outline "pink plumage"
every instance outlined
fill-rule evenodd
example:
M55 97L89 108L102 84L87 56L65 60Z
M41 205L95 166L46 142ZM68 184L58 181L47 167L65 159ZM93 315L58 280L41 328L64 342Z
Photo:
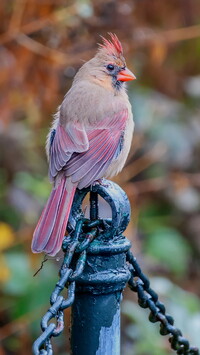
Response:
M82 66L76 75L71 88L66 95L63 102L59 108L47 141L47 152L49 159L49 176L54 185L50 196L39 220L33 236L32 247L33 252L44 252L53 256L60 250L65 232L76 188L80 189L88 186L100 178L116 175L123 167L129 151L133 132L133 124L131 108L124 86L124 81L133 80L134 76L125 66L125 61L122 55L122 47L116 35L110 34L111 42L104 38L102 47L93 58Z
M39 220L38 224L33 235L32 248L33 252L40 252L44 251L50 255L54 255L60 250L62 243L63 237L65 233L67 223L76 187L75 185L71 184L70 180L67 180L64 176L56 189L55 187L51 193L46 205Z
M118 56L123 54L123 49L121 44L119 40L115 34L109 33L111 38L111 40L108 40L102 36L101 37L103 41L103 44L100 44L100 47L102 47L106 49L109 53L110 55L114 55Z

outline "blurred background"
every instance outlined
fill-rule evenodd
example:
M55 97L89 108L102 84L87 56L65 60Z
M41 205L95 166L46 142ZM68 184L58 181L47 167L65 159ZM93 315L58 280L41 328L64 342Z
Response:
M30 247L32 232L51 189L47 175L48 168L45 153L45 139L54 113L71 85L73 77L83 61L91 58L95 53L100 34L106 36L109 31L116 33L122 42L128 66L137 76L137 80L128 85L136 125L133 143L127 166L115 180L128 194L132 208L132 218L126 234L133 244L132 249L146 274L151 278L152 286L159 294L167 309L192 345L200 346L200 265L199 261L200 249L200 159L200 4L199 0L97 0L78 0L74 1L54 0L1 0L0 5L1 20L0 25L0 170L0 290L1 355L30 354L32 342L40 333L39 322L41 317L49 307L49 296L57 279L59 265L57 260L48 260L37 276L32 276L40 266L43 256L31 254ZM148 323L148 311L139 308L135 296L126 288L122 308L122 355L171 355L167 337L160 337L158 325ZM54 340L55 354L65 355L69 342L66 333ZM69 310L65 320L69 325Z

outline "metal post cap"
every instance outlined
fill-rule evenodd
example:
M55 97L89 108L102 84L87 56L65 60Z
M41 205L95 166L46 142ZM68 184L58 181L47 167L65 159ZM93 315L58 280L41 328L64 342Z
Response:
M116 183L102 178L101 182L94 185L81 190L77 189L71 211L67 228L69 232L74 229L78 219L85 217L82 210L82 203L84 199L88 192L94 192L101 196L106 202L110 205L112 213L112 219L111 219L108 227L104 233L104 239L106 236L109 237L119 235L125 230L130 220L130 204L127 195Z

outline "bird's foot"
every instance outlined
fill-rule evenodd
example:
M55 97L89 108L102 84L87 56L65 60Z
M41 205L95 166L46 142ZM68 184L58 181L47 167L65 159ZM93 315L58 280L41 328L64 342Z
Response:
M108 183L105 182L107 181L103 178L99 179L95 181L91 184L91 189L92 191L92 187L99 185L100 185L107 188L108 187L109 187Z

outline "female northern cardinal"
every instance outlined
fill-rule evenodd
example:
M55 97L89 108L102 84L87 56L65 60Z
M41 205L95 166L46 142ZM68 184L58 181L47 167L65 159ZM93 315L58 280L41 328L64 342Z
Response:
M76 188L81 189L90 185L95 181L103 177L110 177L116 175L124 166L130 148L134 126L131 108L125 88L124 82L136 79L133 73L127 69L123 54L122 45L115 34L110 34L111 40L103 39L103 43L94 57L83 65L77 73L73 81L72 87L67 93L55 116L55 120L48 136L46 149L49 160L49 171L50 179L54 185L51 194L38 223L33 236L32 247L33 252L44 252L53 256L60 250L65 232L68 219Z

